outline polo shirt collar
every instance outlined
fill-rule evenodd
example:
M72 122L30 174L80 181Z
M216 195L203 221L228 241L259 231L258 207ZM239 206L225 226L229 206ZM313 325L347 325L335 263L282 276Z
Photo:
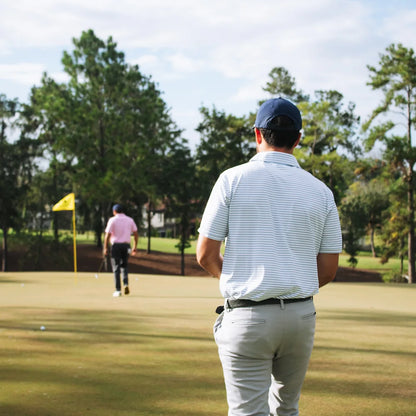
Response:
M258 161L267 163L271 163L282 164L299 168L301 167L295 157L291 154L275 151L266 151L264 152L260 152L250 159L250 162Z

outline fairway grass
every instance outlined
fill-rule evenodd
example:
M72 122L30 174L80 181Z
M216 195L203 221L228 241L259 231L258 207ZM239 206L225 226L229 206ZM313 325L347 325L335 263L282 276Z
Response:
M221 369L212 333L215 307L221 303L217 280L208 278L138 275L130 275L131 295L113 299L112 274L38 272L34 273L0 273L0 416L11 416L190 416L227 415L227 409ZM411 285L359 284L333 283L324 288L315 299L317 311L317 329L315 347L301 397L301 416L414 416L416 412L416 287Z

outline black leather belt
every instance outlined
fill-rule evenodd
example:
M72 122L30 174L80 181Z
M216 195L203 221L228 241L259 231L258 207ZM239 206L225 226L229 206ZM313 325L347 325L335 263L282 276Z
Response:
M226 301L227 307L231 309L245 307L249 307L261 305L274 304L285 305L283 304L308 301L313 299L313 297L309 297L305 298L301 298L283 299L271 298L260 301L256 301L245 299L239 299L233 300L229 299Z
M258 305L275 304L284 305L290 303L301 302L308 301L313 299L313 296L305 298L283 299L271 298L260 301L255 301L244 299L238 299L234 300L226 299L226 305L228 309L232 309L236 308L258 306ZM221 314L225 309L223 305L221 305L216 308L216 314Z

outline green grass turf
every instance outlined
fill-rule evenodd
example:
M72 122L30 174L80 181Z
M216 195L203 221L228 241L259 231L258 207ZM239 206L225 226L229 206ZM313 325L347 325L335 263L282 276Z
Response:
M176 246L180 240L171 238L151 237L151 250L163 252L168 253L179 254L180 252ZM188 243L190 243L190 247L185 249L186 254L196 254L196 240L192 240ZM148 241L146 237L139 237L138 248L143 250L147 250Z
M153 416L190 416L227 415L227 409L221 369L212 335L212 325L216 317L214 310L221 300L216 279L203 278L137 275L130 275L131 296L112 298L113 284L111 274L75 273L40 273L0 273L0 415L49 416ZM412 416L416 415L416 287L411 285L361 284L334 283L322 289L315 299L317 310L317 330L315 346L300 402L302 416L389 416L393 415Z
M392 258L386 263L382 264L379 257L373 258L369 252L361 252L357 257L358 262L356 266L357 269L371 270L377 272L381 273L388 272L393 272L400 273L400 259L396 258ZM339 266L344 267L352 267L348 262L350 256L344 253L340 255ZM407 258L403 263L404 272L406 272L408 268Z
M394 272L400 273L400 260L396 258L391 258L387 263L382 264L379 257L376 258L372 257L370 252L361 252L357 257L358 262L357 269L361 269L372 270L379 273ZM179 252L175 245L178 244L178 240L168 238L152 237L151 242L151 249L155 251L178 254ZM350 256L344 253L340 255L340 266L345 267L352 267L348 262ZM185 253L195 255L196 251L196 240L190 241L191 246L185 250ZM141 237L138 245L139 249L146 250L147 248L147 238ZM407 258L404 262L404 270L407 271Z
M386 273L399 273L401 264L399 258L391 258L387 263L383 264L380 262L380 258L373 258L370 252L361 251L356 258L358 259L357 269L361 269L372 270L383 274ZM172 238L151 237L151 250L175 254L179 254L179 250L176 246L180 240ZM79 248L83 244L95 244L94 233L90 231L77 234L77 244ZM195 239L189 241L190 247L184 250L187 255L188 254L195 255L197 242ZM148 244L148 237L140 236L138 244L138 248L141 250L147 250ZM340 255L339 265L343 267L350 267L352 266L348 263L349 255L344 253ZM70 231L60 230L60 235L64 234L72 239L72 232ZM408 266L406 258L403 264L405 274ZM52 231L48 231L43 234L48 234L52 237ZM0 237L2 235L0 229ZM102 239L104 239L104 235L103 233ZM13 237L9 240L13 241ZM224 252L224 245L222 249Z
M179 254L180 252L176 246L179 242L179 238L171 238L151 237L151 250L163 252L168 253ZM92 232L88 232L77 235L77 245L88 244L95 244L94 235ZM143 250L147 250L148 246L148 240L146 236L141 236L140 234L138 244L138 249ZM186 248L185 251L186 254L196 254L196 239L194 239L189 241L190 247ZM102 236L102 240L104 240L104 233ZM72 234L66 233L69 235L72 237ZM133 237L130 242L133 243ZM61 233L65 233L62 230Z

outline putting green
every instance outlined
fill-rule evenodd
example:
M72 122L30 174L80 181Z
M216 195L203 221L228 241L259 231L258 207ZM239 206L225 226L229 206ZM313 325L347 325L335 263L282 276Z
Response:
M208 278L138 275L130 275L130 295L114 299L112 273L40 273L0 273L0 334L2 341L0 345L0 414L33 416L46 415L66 416L81 415L104 416L171 415L191 416L226 415L227 409L221 369L212 335L212 325L216 317L214 310L221 302L217 280ZM358 284L334 283L323 288L315 300L317 311L317 330L315 346L301 399L301 414L312 416L369 416L414 416L416 412L416 358L416 288L410 285Z

